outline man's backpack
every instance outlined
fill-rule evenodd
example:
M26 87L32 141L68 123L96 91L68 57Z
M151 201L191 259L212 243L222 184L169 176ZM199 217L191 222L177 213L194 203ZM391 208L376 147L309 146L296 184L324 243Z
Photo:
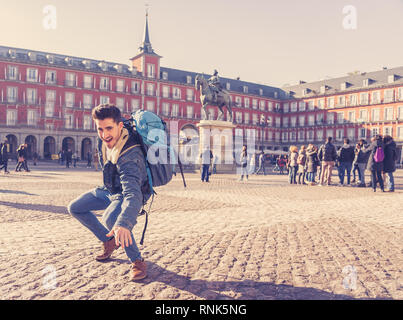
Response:
M384 153L383 148L379 146L376 150L374 156L374 161L377 163L379 163L383 161L384 159Z
M139 144L144 156L149 184L152 195L152 199L148 211L150 211L155 192L154 187L166 185L172 180L172 176L176 174L175 171L176 161L177 160L185 188L186 184L179 156L176 160L175 153L172 147L167 144L167 132L166 123L157 115L150 111L142 110L138 110L132 113L130 118L124 122L124 127L128 130L129 134L134 135ZM144 236L148 221L148 214L143 208L139 215L146 214L146 220L140 244L143 244Z

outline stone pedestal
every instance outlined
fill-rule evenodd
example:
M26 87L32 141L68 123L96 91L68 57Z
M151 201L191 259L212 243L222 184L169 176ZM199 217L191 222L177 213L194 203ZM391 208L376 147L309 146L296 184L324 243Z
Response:
M217 173L228 172L234 171L236 167L235 160L233 157L233 145L234 147L233 129L237 126L232 123L227 121L211 120L202 120L196 125L199 129L199 152L203 152L204 150L209 149L213 152L213 161L215 156L218 156L217 167Z

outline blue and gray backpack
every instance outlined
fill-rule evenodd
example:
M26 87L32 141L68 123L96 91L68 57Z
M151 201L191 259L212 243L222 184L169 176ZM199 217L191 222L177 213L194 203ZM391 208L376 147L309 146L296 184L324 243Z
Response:
M151 206L155 192L154 187L162 186L167 184L172 180L172 176L176 174L175 170L176 164L178 164L185 188L186 184L180 160L176 157L173 147L168 145L167 130L166 123L157 115L150 111L142 110L138 110L132 113L129 119L124 121L124 126L128 131L139 143L145 158L146 167L149 185L152 195L152 199L150 203L148 212L150 212ZM146 215L145 225L140 243L143 244L144 237L148 221L148 213L143 208L139 215Z

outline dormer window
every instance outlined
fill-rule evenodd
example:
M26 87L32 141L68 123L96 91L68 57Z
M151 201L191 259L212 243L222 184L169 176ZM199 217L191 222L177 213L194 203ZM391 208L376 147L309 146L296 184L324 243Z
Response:
M36 53L32 52L29 52L28 54L30 61L36 61Z
M103 71L107 71L107 67L108 67L106 63L103 61L98 64L98 65Z
M90 69L91 67L91 61L87 60L83 60L82 62L84 65L86 69Z
M48 63L53 64L54 62L54 56L49 54L47 54L46 57L48 61Z
M305 96L310 92L309 88L306 88L302 90L302 96Z
M122 73L123 69L123 66L121 65L116 64L115 66L114 64L114 68L117 72Z
M323 94L325 93L328 87L325 85L324 85L320 87L320 93Z
M168 73L166 72L162 72L162 79L164 80L168 80Z
M133 66L129 69L132 74L132 75L136 75L137 73L137 68Z
M226 89L229 90L230 90L230 84L228 81L226 84Z
M248 86L243 86L243 93L248 93Z
M10 57L14 59L16 58L16 50L12 49L10 49L9 52Z
M342 84L341 82L340 89L342 90L346 90L348 86L348 83L347 82L343 82Z
M368 87L370 85L371 81L369 78L368 79L364 79L363 82L363 87Z
M186 79L187 84L191 84L192 82L192 77L191 76L187 76Z
M395 82L396 78L397 77L393 74L391 75L389 75L388 78L388 83L392 83Z
M263 95L263 89L259 88L259 95Z
M72 66L73 63L72 58L68 57L67 58L66 56L65 61L69 66Z

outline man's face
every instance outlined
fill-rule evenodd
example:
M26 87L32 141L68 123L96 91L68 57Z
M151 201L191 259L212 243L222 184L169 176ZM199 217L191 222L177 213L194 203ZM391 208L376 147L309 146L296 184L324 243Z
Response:
M95 121L97 128L98 135L103 142L105 142L106 146L110 149L114 147L120 137L123 126L123 122L116 123L112 118L107 118L103 120L96 119Z

